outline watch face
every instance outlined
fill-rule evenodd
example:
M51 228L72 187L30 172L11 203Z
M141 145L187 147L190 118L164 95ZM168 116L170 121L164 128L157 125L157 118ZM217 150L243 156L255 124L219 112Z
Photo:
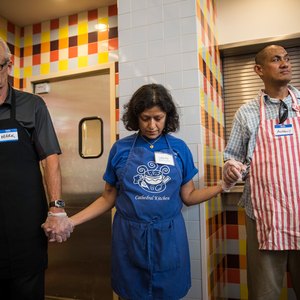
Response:
M63 208L65 207L65 202L62 200L57 200L55 201L51 201L49 205L50 207L54 207Z
M58 201L54 201L56 202L55 205L57 207L64 207L65 205L64 201L62 200L56 200Z

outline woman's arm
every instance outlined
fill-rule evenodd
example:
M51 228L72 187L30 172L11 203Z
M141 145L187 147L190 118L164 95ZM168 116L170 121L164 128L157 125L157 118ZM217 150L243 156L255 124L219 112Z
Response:
M181 188L181 198L185 205L189 206L201 203L210 199L218 194L223 191L222 185L211 186L206 188L201 189L197 189L195 188L193 180L191 180L184 184Z
M88 206L76 214L70 217L71 220L74 226L81 224L95 218L100 215L101 215L114 207L117 195L117 191L116 187L113 186L107 183L106 182L105 187L103 194Z

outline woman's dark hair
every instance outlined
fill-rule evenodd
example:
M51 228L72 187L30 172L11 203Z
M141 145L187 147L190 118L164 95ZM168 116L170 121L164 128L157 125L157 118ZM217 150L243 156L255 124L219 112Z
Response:
M160 107L160 109L166 113L166 120L165 127L163 131L165 133L174 132L179 129L179 116L175 105L173 101L172 97L168 91L163 85L157 84L147 84L139 88L133 95L128 103L123 106L125 111L123 115L122 120L126 129L130 131L135 131L139 130L139 115L146 110L156 106Z

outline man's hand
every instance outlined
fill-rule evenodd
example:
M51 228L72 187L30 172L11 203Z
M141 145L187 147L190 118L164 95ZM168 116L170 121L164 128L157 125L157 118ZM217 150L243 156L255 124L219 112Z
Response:
M67 240L70 236L73 231L74 227L72 220L67 217L66 213L53 213L49 212L46 220L44 224L42 224L42 228L44 229L45 233L48 238L49 242L55 242L55 241L60 243Z

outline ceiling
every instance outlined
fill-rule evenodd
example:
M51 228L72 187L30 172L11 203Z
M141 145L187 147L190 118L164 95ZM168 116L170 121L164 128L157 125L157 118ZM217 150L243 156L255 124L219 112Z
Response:
M4 18L14 24L21 27L34 24L53 19L78 13L84 11L90 10L104 6L112 5L117 3L117 0L0 0L0 16Z

